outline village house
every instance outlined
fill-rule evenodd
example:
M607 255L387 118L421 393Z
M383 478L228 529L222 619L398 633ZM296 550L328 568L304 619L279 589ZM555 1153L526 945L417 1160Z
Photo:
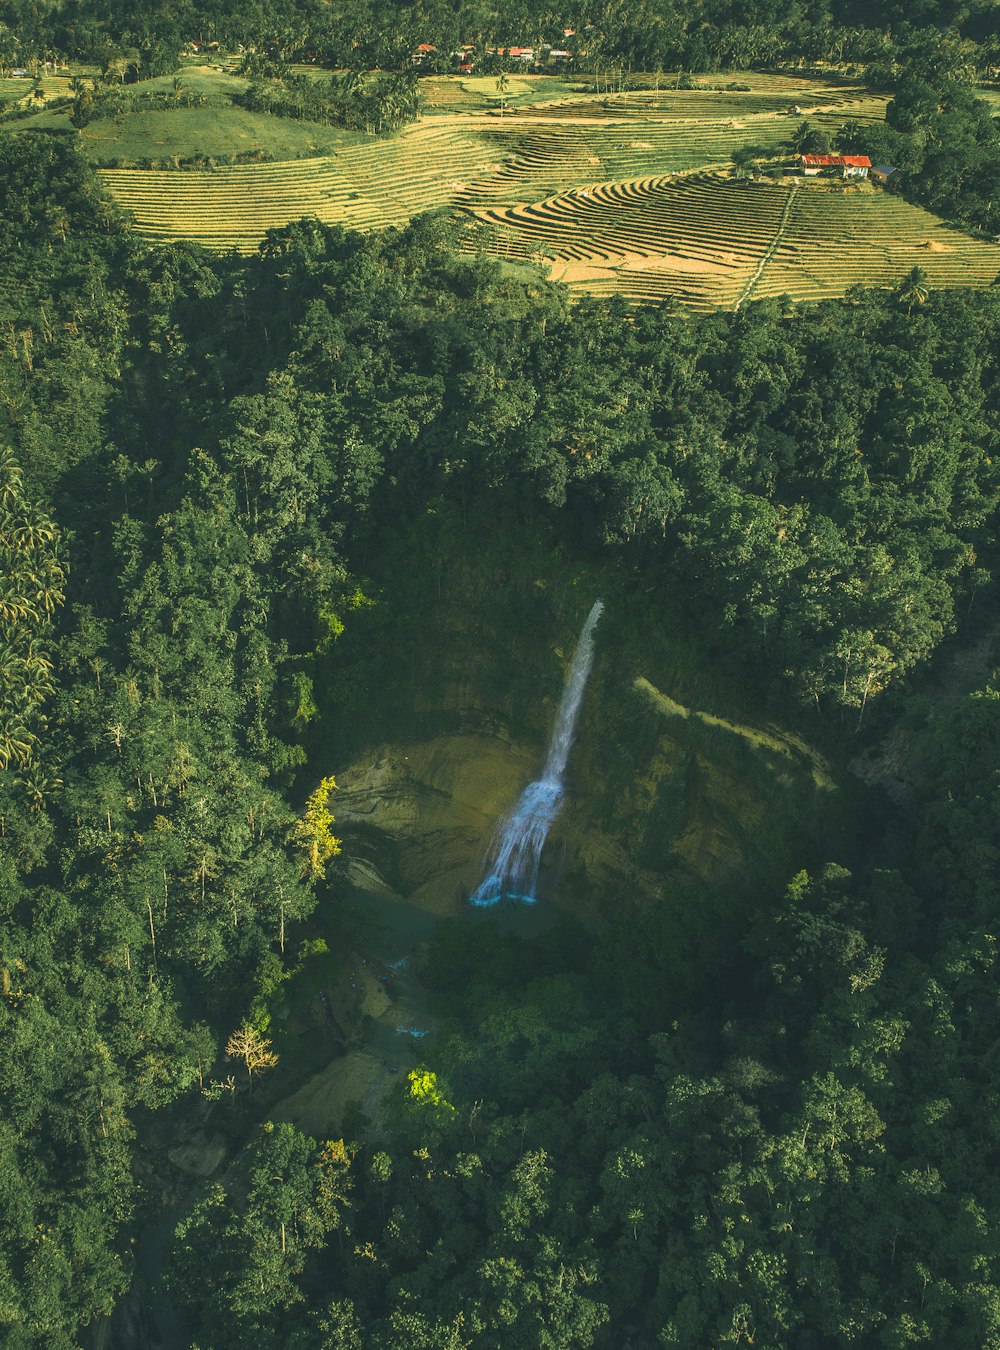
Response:
M505 56L510 59L525 62L531 62L534 58L534 49L530 47L512 46L508 47L486 47L487 55Z
M800 156L803 174L807 176L816 176L826 171L841 169L843 178L866 178L872 166L869 157L860 155L804 154Z
M876 165L871 168L869 177L873 180L883 185L887 185L892 176L896 174L897 170L895 166L883 165Z

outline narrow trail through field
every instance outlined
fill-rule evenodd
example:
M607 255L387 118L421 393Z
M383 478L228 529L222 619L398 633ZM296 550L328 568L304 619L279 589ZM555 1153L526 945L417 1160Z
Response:
M734 310L738 311L744 302L749 299L762 276L768 264L772 260L781 244L797 194L798 182L793 180L773 239L761 258L735 303Z

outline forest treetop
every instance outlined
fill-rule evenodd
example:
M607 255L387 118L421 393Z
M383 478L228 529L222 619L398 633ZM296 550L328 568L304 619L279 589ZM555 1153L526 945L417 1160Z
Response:
M337 67L407 69L418 44L428 44L443 54L472 43L482 55L488 47L528 44L570 47L586 63L617 61L638 70L677 69L694 71L788 60L887 63L905 46L938 47L944 34L956 65L1000 66L1000 43L995 7L990 0L929 0L916 6L903 0L833 0L819 5L777 4L770 0L710 0L703 5L642 0L625 11L612 3L569 1L562 11L523 0L496 5L467 0L455 7L437 0L400 6L388 0L364 0L328 5L316 0L277 0L273 3L234 4L225 0L205 0L180 7L148 1L135 5L113 0L98 13L74 0L42 7L27 0L0 0L0 64L56 54L72 60L101 62L129 50L143 74L169 73L185 44L217 42L229 50L250 46L286 59L313 60Z

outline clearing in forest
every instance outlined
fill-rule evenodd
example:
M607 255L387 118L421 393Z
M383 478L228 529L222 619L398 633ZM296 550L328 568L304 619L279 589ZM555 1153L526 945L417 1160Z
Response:
M675 297L698 308L732 307L759 296L787 293L800 299L839 295L855 284L890 285L919 264L933 286L990 285L1000 270L1000 248L944 226L937 218L875 187L770 176L757 181L737 181L730 173L733 151L750 143L777 162L789 159L789 136L802 119L833 134L844 121L881 120L886 100L854 84L747 73L721 86L704 77L695 88L662 87L619 94L557 77L512 77L504 115L497 106L495 82L481 77L431 77L423 81L426 115L390 138L372 139L300 123L279 135L287 119L262 117L231 149L237 153L274 124L272 162L227 164L201 169L114 167L100 170L105 184L145 236L159 240L192 239L211 248L254 251L267 230L303 216L362 230L404 224L418 212L447 208L463 223L462 245L517 265L542 264L577 293L622 294L635 301ZM120 141L137 145L140 132L125 119ZM198 121L191 117L185 149L196 151ZM216 123L211 151L221 145Z

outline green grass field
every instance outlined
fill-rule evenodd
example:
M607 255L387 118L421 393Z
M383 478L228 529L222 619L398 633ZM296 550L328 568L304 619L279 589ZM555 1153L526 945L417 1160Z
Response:
M191 158L216 159L239 155L285 160L332 154L342 147L368 142L366 137L326 125L253 113L233 104L232 96L246 88L248 82L220 68L186 63L175 76L160 77L127 89L137 94L173 96L177 80L182 98L201 100L195 107L137 108L117 117L96 119L78 133L84 153L96 167L135 165L150 161L169 168ZM42 109L34 116L16 123L16 130L71 131L69 109ZM31 81L6 81L20 87L20 96L31 91ZM53 92L68 94L68 78L58 80Z
M32 91L33 81L29 78L5 78L0 81L0 106L15 103L22 99Z
M126 162L181 160L196 156L216 158L240 154L265 154L281 161L315 155L330 155L343 145L361 142L365 137L326 125L273 117L229 105L224 108L185 108L138 111L118 120L101 119L83 129L80 140L90 161L100 167Z

